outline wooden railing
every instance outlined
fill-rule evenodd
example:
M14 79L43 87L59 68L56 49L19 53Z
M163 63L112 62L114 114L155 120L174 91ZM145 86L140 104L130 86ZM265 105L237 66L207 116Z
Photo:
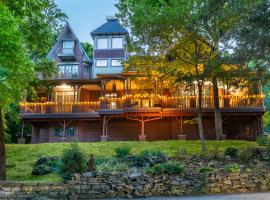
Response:
M36 103L32 103L24 102L20 104L21 109L21 113L27 113L48 114L53 113L57 114L66 113L94 112L96 112L101 109L109 110L135 108L141 108L158 107L165 108L188 109L193 109L198 107L198 98L194 96L171 97L161 96L152 97L140 95L128 95L120 98L112 97L102 97L99 101L95 102L68 102L60 103L54 102ZM219 98L220 108L244 108L263 107L263 95L241 96L231 96L220 96ZM202 108L214 108L213 98L210 96L204 96L202 100Z
M54 114L71 113L90 112L96 112L99 110L100 104L99 102L66 102L60 103L54 102L36 103L32 103L24 102L20 104L21 112L22 113L27 113L46 114Z

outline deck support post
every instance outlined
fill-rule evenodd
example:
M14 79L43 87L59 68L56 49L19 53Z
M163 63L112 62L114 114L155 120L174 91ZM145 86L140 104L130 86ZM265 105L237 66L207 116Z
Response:
M103 122L102 133L101 140L102 142L106 142L108 138L107 131L107 125L106 118L107 117L103 116Z
M139 140L141 141L145 141L146 139L146 137L144 131L144 124L145 122L142 118L141 125L141 135L139 135Z

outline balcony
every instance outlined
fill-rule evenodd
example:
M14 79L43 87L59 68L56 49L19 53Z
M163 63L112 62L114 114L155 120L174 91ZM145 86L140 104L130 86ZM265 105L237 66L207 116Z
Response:
M73 48L62 48L58 50L57 56L63 61L74 61L76 59L75 54L75 49Z
M196 96L189 96L169 97L157 95L156 97L152 97L141 95L127 95L119 98L115 97L101 97L99 101L93 102L65 102L61 103L53 102L47 102L43 103L37 102L24 102L20 104L21 109L21 113L23 116L36 115L72 115L80 113L91 114L91 113L97 116L100 114L122 114L130 112L153 112L176 113L186 111L195 113L198 106L198 100ZM263 97L262 95L241 96L225 95L219 97L220 107L223 112L264 112ZM213 99L211 96L203 97L202 105L204 112L213 112Z

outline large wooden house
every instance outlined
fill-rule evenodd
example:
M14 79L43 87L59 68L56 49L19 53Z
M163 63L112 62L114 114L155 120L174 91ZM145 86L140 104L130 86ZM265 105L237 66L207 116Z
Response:
M106 23L91 32L94 43L93 58L89 58L69 24L65 25L55 44L46 57L56 62L58 73L50 82L53 87L53 92L46 95L41 95L37 101L29 102L25 101L21 103L21 112L24 123L32 125L32 143L70 141L74 139L85 142L89 141L126 140L155 140L188 139L198 139L198 128L195 120L197 113L197 97L194 89L186 90L183 86L167 87L158 79L151 80L137 75L134 71L124 71L122 63L127 58L128 54L125 48L128 31L122 27L116 18L108 18ZM262 133L262 116L264 112L263 98L261 94L251 95L241 91L225 93L222 86L219 91L224 133L227 139L255 139L257 135ZM213 102L211 84L205 84L203 98L203 124L206 139L215 139Z

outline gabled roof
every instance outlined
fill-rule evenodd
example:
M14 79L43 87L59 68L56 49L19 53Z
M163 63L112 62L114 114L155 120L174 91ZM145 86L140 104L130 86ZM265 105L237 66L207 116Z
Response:
M84 52L84 61L91 61L91 59L90 59L85 51L81 45L79 40L73 30L68 22L67 22L61 31L57 38L55 43L53 47L49 52L46 57L47 58L49 58L54 57L52 55L54 51L63 39L64 40L68 38L65 38L66 34L70 31L71 33L72 39L74 39L78 45L79 49L83 52Z
M104 35L124 35L128 34L128 31L120 24L118 19L116 18L107 18L107 22L102 25L93 31L91 32L91 36Z

